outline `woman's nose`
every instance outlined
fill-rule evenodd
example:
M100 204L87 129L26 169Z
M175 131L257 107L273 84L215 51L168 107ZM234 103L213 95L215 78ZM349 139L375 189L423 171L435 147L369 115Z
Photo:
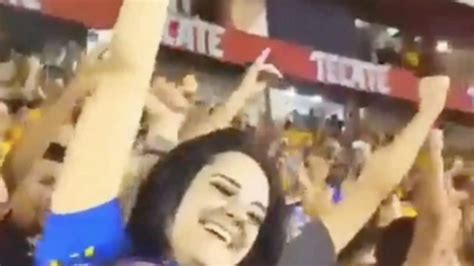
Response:
M244 204L240 203L238 199L234 199L227 205L225 210L226 212L226 216L232 219L237 222L245 222L247 219L247 214L246 209Z

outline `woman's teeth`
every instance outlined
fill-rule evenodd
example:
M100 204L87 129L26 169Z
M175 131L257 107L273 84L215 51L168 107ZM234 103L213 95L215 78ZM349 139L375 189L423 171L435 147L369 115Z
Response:
M228 245L230 245L232 241L232 238L230 233L219 225L209 222L207 222L203 224L205 230L216 236L218 238L224 242Z

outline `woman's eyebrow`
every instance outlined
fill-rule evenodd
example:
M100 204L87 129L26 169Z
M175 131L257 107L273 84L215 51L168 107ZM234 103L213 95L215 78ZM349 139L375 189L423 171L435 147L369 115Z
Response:
M218 177L223 179L230 183L236 187L240 189L241 189L241 184L237 182L237 181L230 177L224 174L220 173L218 173L211 175L214 177Z
M264 214L265 213L267 212L267 207L266 207L260 202L252 202L252 206L253 205L262 210Z

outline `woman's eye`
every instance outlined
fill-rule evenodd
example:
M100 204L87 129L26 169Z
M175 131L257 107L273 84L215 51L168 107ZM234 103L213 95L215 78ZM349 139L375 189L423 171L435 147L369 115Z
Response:
M225 186L218 183L211 183L211 185L215 188L221 193L224 195L229 197L233 195L234 193L229 189L225 187Z
M248 216L253 223L259 225L259 226L263 224L263 219L258 215L254 213L250 212L249 211Z
M39 183L44 186L54 186L55 182L55 177L53 176L44 176L44 177L40 179Z

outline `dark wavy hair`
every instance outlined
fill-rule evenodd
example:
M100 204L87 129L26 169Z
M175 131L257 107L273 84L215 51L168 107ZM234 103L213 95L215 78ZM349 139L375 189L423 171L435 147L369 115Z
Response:
M166 232L169 221L173 219L184 195L193 180L201 169L212 161L215 156L219 154L232 151L244 153L258 162L268 178L270 189L270 201L267 215L259 231L256 241L247 255L239 265L257 266L261 265L269 266L276 265L281 254L286 238L286 231L287 211L285 206L283 194L275 166L267 156L267 150L256 143L254 136L235 129L225 129L191 140L180 145L169 153L156 164L139 191L136 204L132 212L128 227L134 248L134 256L143 257L153 257L166 255L170 252L171 248Z

